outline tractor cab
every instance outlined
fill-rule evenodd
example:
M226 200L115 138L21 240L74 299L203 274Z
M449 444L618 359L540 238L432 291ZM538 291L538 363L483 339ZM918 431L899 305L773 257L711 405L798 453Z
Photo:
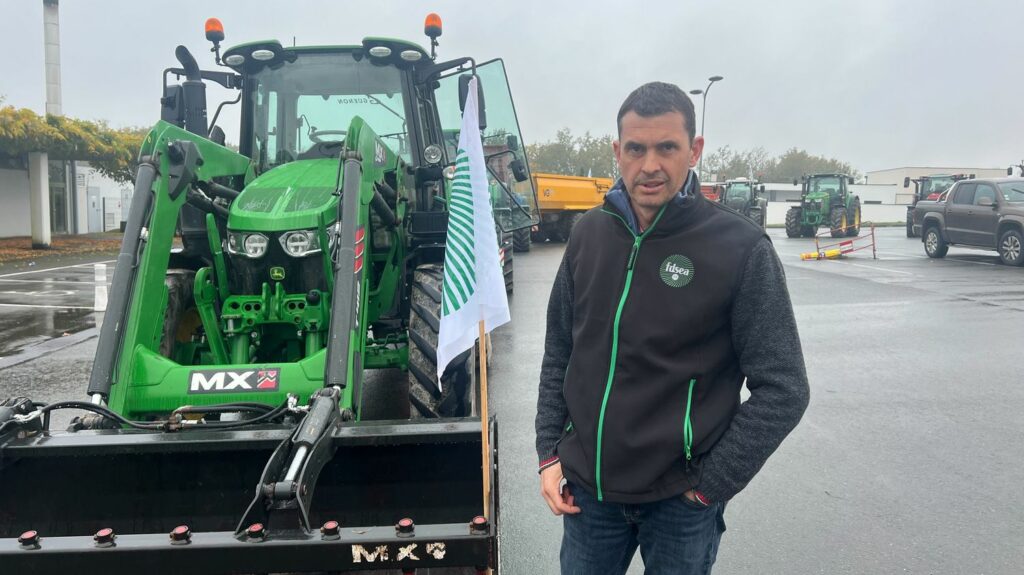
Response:
M907 205L906 224L906 231L907 237L916 237L917 233L913 227L912 211L919 201L924 200L932 201L937 200L947 191L951 188L954 183L961 180L975 178L974 174L962 174L946 175L941 174L923 176L916 178L904 177L903 187L908 189L913 182L914 191L911 203Z
M738 178L724 182L724 188L719 197L719 201L725 205L749 217L764 226L766 214L766 200L761 196L765 189L764 185L746 178Z

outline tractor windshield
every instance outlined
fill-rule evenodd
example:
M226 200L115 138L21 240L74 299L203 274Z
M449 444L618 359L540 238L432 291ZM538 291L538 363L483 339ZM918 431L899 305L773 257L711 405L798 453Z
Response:
M733 183L728 186L726 194L726 201L735 200L741 200L745 201L749 199L751 195L751 185L748 183Z
M835 193L840 191L841 187L841 179L839 176L813 177L809 191L814 192Z
M953 178L949 177L942 177L938 178L931 178L927 179L923 182L922 191L925 196L935 193L941 193L950 187L954 182Z
M276 69L265 68L252 76L255 85L250 94L253 99L252 150L263 170L315 153L318 143L343 141L351 120L358 115L398 154L409 161L402 79L399 69L386 66L375 66L365 59L357 62L349 52L299 54L295 60Z

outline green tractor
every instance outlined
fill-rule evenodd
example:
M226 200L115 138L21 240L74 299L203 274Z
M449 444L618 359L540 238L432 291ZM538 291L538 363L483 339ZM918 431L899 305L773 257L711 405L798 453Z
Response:
M794 180L794 185L801 185L801 205L790 208L784 221L788 238L813 237L821 225L829 226L832 238L858 236L861 225L861 203L859 197L849 191L848 186L853 184L853 178L843 174L817 174L809 176L805 176L800 180Z
M767 209L767 201L762 195L765 190L764 185L746 178L738 178L725 182L723 191L719 194L719 202L750 218L764 228L766 223Z
M473 349L456 358L438 379L436 350L455 155L441 135L459 127L472 76L478 78L481 129L488 168L507 200L497 223L507 232L535 225L536 203L503 62L435 59L440 20L427 18L431 52L407 41L370 37L353 46L286 47L274 40L243 44L219 53L223 31L217 21L206 30L222 70L202 70L183 45L175 53L181 67L165 70L161 117L143 143L133 198L86 393L88 400L42 404L20 396L0 402L0 560L5 572L232 573L382 570L473 573L498 566L497 423L479 420ZM216 123L225 103L207 124L206 82L238 91L240 131L235 152ZM49 430L52 412L69 408L84 410L67 431ZM370 402L398 406L387 421L370 419ZM400 376L397 387L363 371L387 369ZM487 443L491 466L482 466Z

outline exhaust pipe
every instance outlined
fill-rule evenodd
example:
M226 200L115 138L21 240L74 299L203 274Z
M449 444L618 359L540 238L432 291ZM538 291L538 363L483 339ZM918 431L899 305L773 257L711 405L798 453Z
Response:
M186 80L182 85L184 90L185 114L185 129L190 132L206 138L209 133L207 121L207 110L205 84L202 80L200 69L194 57L185 46L179 45L175 51L175 55L185 72Z

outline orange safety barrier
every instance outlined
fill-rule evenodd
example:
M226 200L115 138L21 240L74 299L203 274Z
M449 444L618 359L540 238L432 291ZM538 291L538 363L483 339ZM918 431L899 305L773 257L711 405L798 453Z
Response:
M831 230L815 236L815 252L801 253L801 260L808 260L836 259L855 252L870 248L872 252L873 259L877 259L875 228L872 222L862 222L862 226L868 224L870 232L827 245L821 245L818 239L831 235ZM863 241L866 245L857 245L857 241ZM847 226L842 229L845 231L854 226Z

